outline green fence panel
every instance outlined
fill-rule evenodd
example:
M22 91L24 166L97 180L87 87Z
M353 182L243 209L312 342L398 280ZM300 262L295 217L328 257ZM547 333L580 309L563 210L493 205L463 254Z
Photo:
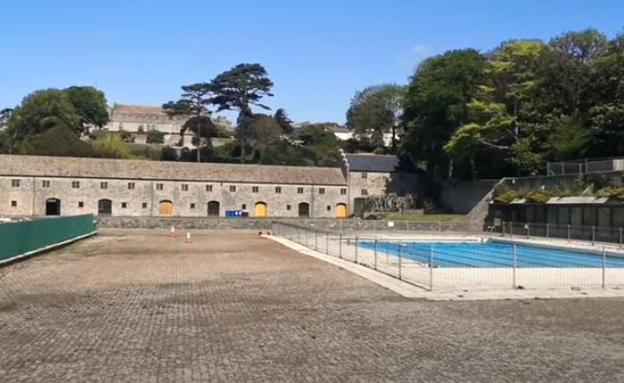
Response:
M96 233L95 221L93 215L82 215L80 216L74 216L38 219L30 221L15 222L0 224L0 263L5 262L14 258L34 253L54 246Z

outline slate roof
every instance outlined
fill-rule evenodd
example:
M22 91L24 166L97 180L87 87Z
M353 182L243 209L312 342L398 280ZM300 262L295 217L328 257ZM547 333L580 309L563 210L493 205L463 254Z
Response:
M166 114L161 107L152 106L136 105L131 105L115 104L112 109L113 113L130 114L144 114L153 115L166 116Z
M395 172L399 171L408 172L416 172L414 165L408 160L399 158L398 156L392 155L362 154L345 154L350 167L350 171L363 172Z
M23 176L89 178L114 178L144 180L165 180L215 182L227 182L333 185L346 185L346 181L340 168L308 167L206 163L194 163L136 160L104 159L61 157L7 155L0 155L0 176Z

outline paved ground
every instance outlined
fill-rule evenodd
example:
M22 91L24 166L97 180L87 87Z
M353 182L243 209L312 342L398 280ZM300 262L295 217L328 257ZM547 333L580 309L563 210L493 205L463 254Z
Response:
M127 236L112 230L98 237L49 254L0 268L0 382L64 382L317 381L356 382L379 381L467 382L568 381L609 382L624 381L624 300L498 301L470 302L428 302L409 300L333 266L299 254L250 233L223 232L197 233L192 244L169 240L163 231L136 231Z

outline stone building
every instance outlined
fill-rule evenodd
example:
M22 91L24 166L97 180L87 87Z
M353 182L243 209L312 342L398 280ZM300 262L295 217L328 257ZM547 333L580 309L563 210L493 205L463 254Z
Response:
M114 132L127 132L133 134L136 143L145 144L148 131L157 131L164 134L164 144L170 146L181 146L190 148L194 148L193 139L194 133L188 131L184 133L183 138L180 134L183 125L188 120L188 116L168 116L161 107L135 105L129 105L115 104L109 110L109 121L103 128L103 130ZM233 131L233 128L228 120L221 116L217 116L212 119L216 126L225 131Z
M0 155L0 215L17 216L71 215L92 213L98 215L127 216L181 216L188 217L225 216L229 210L253 217L290 217L343 218L348 216L355 197L381 195L387 192L406 193L416 188L406 183L417 181L411 175L403 172L399 161L395 156L345 155L345 166L338 168L171 162L81 158Z
M412 163L406 160L403 160L394 155L380 155L365 153L359 154L344 154L345 172L349 188L349 206L357 210L358 201L370 196L381 196L391 193L401 196L409 194L416 195L420 195L422 186L417 171Z

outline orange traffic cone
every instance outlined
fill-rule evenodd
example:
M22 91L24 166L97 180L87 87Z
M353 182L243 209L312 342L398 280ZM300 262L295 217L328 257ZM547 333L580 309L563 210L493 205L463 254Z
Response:
M191 237L191 233L189 232L187 232L186 235L185 243L190 243L192 242Z
M174 226L172 226L170 230L170 236L172 239L176 239L177 238L177 234Z

